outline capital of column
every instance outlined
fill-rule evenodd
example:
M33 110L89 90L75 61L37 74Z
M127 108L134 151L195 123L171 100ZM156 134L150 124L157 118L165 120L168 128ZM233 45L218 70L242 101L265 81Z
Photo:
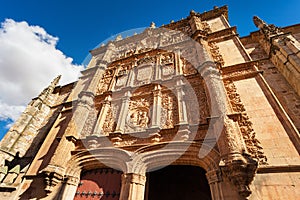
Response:
M78 186L79 182L80 182L80 178L72 176L65 176L65 179L64 177L66 184L77 186Z
M98 60L96 65L97 69L97 70L104 71L106 70L106 67L109 63L107 61L103 60Z
M209 184L214 184L212 183L220 182L222 181L221 172L218 170L210 170L212 171L208 171L206 174L207 179Z
M123 174L122 177L122 181L124 184L127 183L133 183L141 185L145 185L146 180L146 176L138 174L133 173L129 173L127 174Z
M87 91L81 91L78 96L79 97L78 102L77 106L78 105L80 105L83 106L81 105L88 106L89 108L93 107L94 103L94 98L95 96L93 92Z
M197 68L198 72L200 73L203 78L212 77L221 77L219 70L217 68L216 64L214 62L210 61L207 61L205 62L198 67Z

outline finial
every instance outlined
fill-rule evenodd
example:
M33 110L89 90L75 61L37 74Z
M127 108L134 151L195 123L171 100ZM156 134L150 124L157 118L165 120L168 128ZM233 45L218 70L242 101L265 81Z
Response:
M254 16L253 19L253 21L256 27L258 27L265 36L269 38L270 37L273 35L277 35L282 33L282 30L276 26L272 24L268 24L258 17L256 16Z
M253 21L256 27L261 28L262 28L267 25L266 22L265 22L257 16L254 16L253 19Z
M190 13L191 16L195 15L197 13L193 10L191 10Z
M56 86L59 82L61 78L62 75L58 75L51 83L52 88L53 87L57 87Z
M151 28L156 28L156 26L154 22L151 22L150 27Z
M219 7L218 6L214 6L213 9L218 9Z
M116 37L115 41L119 41L123 39L121 34L120 34Z
M39 98L40 100L45 101L48 97L51 93L52 95L52 93L59 82L59 81L61 77L61 75L59 75L55 78L54 78L50 85L46 88L40 93Z
M174 23L174 20L171 20L170 23Z

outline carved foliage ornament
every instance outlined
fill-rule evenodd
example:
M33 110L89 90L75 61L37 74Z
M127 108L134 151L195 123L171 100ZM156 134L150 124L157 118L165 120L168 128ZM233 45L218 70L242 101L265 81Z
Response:
M217 42L209 42L210 51L214 61L219 65L219 67L225 66L224 65L225 63L221 54L219 50L219 48L216 43Z
M107 69L105 72L105 73L99 82L97 86L96 95L100 95L107 91L109 87L109 85L111 81L113 76L114 70L110 69Z
M162 106L161 119L162 127L165 128L173 128L173 123L174 125L173 118L173 110L174 104L173 99L170 95L166 94L163 94L162 99Z
M225 82L225 86L232 108L234 112L241 113L241 115L238 119L238 123L244 140L248 151L250 155L258 160L259 164L267 164L267 158L264 154L263 149L259 141L256 137L256 134L254 130L253 131L252 123L249 118L247 114L244 106L241 101L239 94L238 95L236 87L233 82L229 80Z

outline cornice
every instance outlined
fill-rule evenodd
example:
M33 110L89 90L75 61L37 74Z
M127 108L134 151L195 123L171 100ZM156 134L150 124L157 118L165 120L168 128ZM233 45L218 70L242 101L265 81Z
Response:
M236 26L228 28L215 32L213 32L207 35L207 41L210 42L218 42L222 41L227 40L235 36L238 36L237 31L237 30Z
M224 81L225 80L238 80L250 78L255 77L257 74L262 73L264 72L260 70L258 70L254 67L256 66L258 62L256 61L249 61L251 62L247 62L234 65L221 68L221 73Z

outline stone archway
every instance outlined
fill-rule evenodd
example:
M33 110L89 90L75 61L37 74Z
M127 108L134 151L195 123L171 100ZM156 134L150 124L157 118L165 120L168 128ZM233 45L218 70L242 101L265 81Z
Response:
M153 172L147 173L147 180L146 185L145 200L175 200L173 199L188 200L198 199L205 200L211 200L211 194L209 184L205 174L206 174L205 170L201 168L196 166L182 165L171 165Z

